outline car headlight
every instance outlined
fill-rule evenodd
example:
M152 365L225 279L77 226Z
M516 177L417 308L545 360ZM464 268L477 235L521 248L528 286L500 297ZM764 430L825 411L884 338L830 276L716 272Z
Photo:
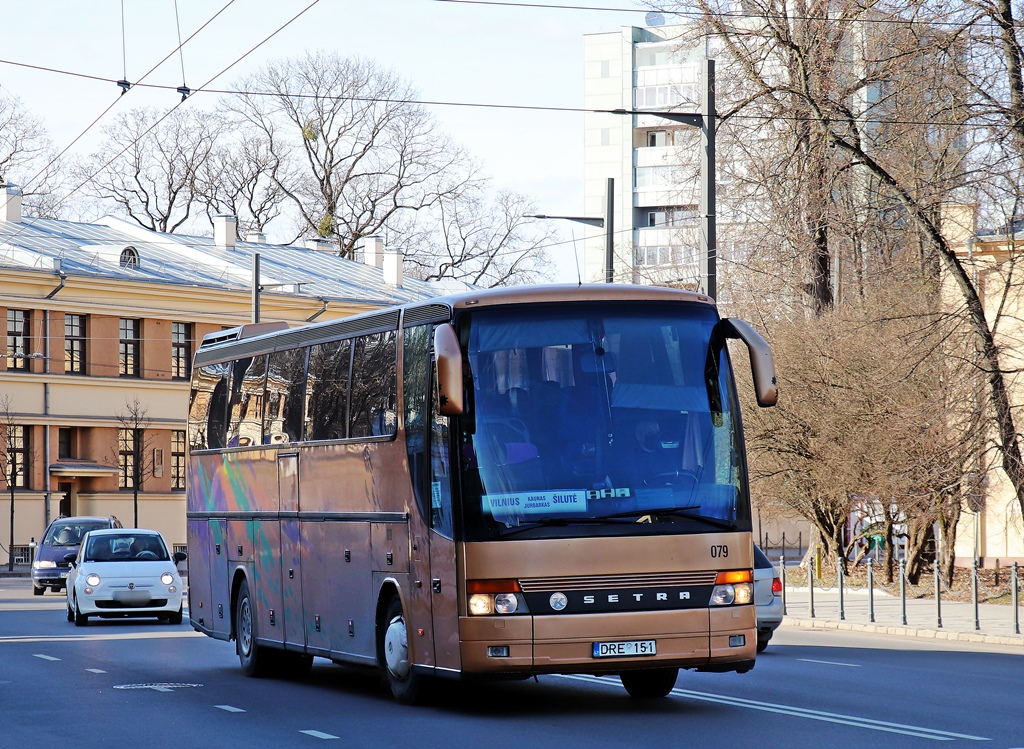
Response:
M101 580L98 574L94 573L89 573L85 579L87 584L93 587L98 586Z
M166 572L161 575L160 580L162 584L170 586L174 582L174 578L172 574Z
M711 592L710 606L716 606L749 604L753 602L753 576L751 570L735 570L733 571L719 572L716 578L716 584Z
M49 560L35 560L33 563L33 569L51 569L56 568L56 562Z

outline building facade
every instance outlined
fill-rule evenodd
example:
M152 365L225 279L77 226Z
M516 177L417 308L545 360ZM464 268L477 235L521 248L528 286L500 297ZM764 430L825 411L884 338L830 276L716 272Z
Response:
M18 188L0 184L0 320L6 347L0 358L0 491L0 544L6 553L11 526L8 508L13 488L15 560L27 557L30 540L39 540L51 519L66 515L116 515L125 526L137 525L162 531L170 544L185 544L186 530L184 497L186 429L193 352L204 335L251 321L256 308L262 320L283 320L293 325L339 317L445 293L443 287L402 277L402 254L385 250L378 238L365 240L363 263L338 257L327 243L312 240L305 247L269 245L259 236L238 240L233 217L215 218L213 237L158 234L116 217L83 224L22 216Z

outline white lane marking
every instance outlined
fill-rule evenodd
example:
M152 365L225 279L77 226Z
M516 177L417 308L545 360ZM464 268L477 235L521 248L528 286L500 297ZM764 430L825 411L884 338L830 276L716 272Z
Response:
M247 712L243 709L228 705L215 705L214 707L225 711L231 713L242 713Z
M761 711L775 713L874 730L942 741L961 739L980 741L992 740L990 738L944 731L923 727L877 720L869 718L809 709L682 689L672 689L672 694L692 699ZM560 678L591 682L608 686L609 682L600 678L583 675L567 675Z
M36 657L48 661L60 661L60 659L58 658L43 654L32 654Z
M0 636L0 644L13 643L66 642L91 641L128 640L159 639L197 637L206 637L202 633L191 631L167 632L157 632L149 633L145 632L110 634L93 634L46 636L22 635Z
M839 662L826 661L822 660L808 659L798 658L799 661L819 664L839 666L850 667L861 667L861 664L855 664Z
M312 737L323 739L336 739L340 738L340 737L318 731L314 730L303 730L299 732Z
M89 669L84 669L88 672L95 674L103 674L107 673L105 670L92 668L87 668Z

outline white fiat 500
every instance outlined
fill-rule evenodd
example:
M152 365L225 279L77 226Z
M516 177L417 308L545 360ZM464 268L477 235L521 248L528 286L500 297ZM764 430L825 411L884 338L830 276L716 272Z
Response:
M163 621L179 625L182 621L183 583L175 565L187 558L184 552L169 553L168 546L160 533L152 530L120 529L92 530L85 535L77 555L67 555L71 568L67 580L67 620L79 626L86 625L90 616L110 618L133 617L156 617Z

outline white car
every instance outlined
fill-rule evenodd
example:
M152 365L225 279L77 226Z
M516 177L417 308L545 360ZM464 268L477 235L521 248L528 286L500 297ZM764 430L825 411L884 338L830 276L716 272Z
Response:
M156 617L165 622L180 624L183 618L183 583L175 565L187 558L184 552L169 553L168 547L160 532L151 530L117 528L88 531L77 555L66 556L71 565L67 581L67 620L79 626L86 625L90 616L111 618L132 617Z
M757 643L756 650L759 654L765 650L774 632L783 622L783 604L781 579L771 562L759 547L754 545L754 590L757 625Z

